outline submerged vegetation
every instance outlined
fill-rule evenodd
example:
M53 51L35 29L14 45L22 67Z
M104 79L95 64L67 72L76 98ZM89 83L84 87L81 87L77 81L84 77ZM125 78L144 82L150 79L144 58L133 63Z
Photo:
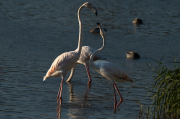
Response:
M151 107L146 107L142 108L142 104L141 107L140 114L143 115L143 118L147 118L148 119L152 118L163 119L179 119L180 117L180 68L179 66L180 62L174 62L175 65L174 65L173 69L167 68L166 65L165 67L161 61L163 58L159 61L155 61L159 64L156 68L152 68L156 75L153 79L156 79L153 81L155 81L153 85L149 89L153 92L152 97L153 105L152 103ZM142 116L141 117L142 119Z

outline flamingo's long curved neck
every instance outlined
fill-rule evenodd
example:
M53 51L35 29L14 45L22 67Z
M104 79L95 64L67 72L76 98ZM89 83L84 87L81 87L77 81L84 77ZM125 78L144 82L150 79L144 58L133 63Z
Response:
M81 19L80 13L82 9L84 6L81 6L78 10L78 14L79 28L79 38L77 50L78 54L80 55L82 47L83 37L83 29Z
M93 52L93 53L90 58L90 65L92 65L94 67L93 59L96 54L100 52L105 48L106 42L105 37L101 34L103 41L103 46L97 50Z

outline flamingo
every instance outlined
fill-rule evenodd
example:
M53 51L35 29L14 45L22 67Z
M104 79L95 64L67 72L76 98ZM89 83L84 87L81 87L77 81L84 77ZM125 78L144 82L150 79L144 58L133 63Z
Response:
M116 110L118 107L123 101L123 99L117 87L116 82L122 83L123 82L132 82L133 84L133 80L129 77L131 76L126 75L128 74L126 73L120 69L121 68L114 63L109 62L105 60L98 60L94 62L93 63L93 59L96 54L97 53L103 50L105 46L106 42L105 38L105 34L104 30L103 30L101 25L98 23L96 24L99 26L100 30L100 35L102 36L103 40L103 46L99 49L97 50L91 55L90 60L90 66L91 66L100 74L104 77L112 82L114 91L114 112L115 114ZM120 100L118 104L117 103L116 95L115 90L116 89L120 97Z
M91 54L96 50L94 49L89 46L83 46L82 48L80 57L78 61L77 60L77 65L79 63L85 65L86 70L88 75L89 80L87 84L91 84L92 79L91 78L89 68L89 61ZM93 59L93 61L100 60L104 60L107 59L103 57L99 54L96 54ZM71 70L70 76L69 77L66 81L66 82L70 82L74 74L75 70L75 65Z
M97 16L97 10L91 3L87 2L80 6L79 10L78 8L78 13L79 29L79 37L78 46L76 50L74 51L72 51L66 52L60 55L55 59L50 68L47 72L43 79L44 82L47 78L54 77L60 77L62 78L58 93L57 98L57 102L59 105L59 101L61 106L62 102L62 93L63 81L65 77L69 70L73 68L76 64L76 63L78 60L79 59L82 47L83 37L82 28L83 30L82 26L80 13L82 9L83 8L85 7L93 10Z

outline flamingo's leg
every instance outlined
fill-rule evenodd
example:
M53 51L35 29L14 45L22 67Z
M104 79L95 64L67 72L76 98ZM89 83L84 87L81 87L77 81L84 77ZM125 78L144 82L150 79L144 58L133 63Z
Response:
M59 99L59 97L61 89L61 83L59 89L57 96L57 99Z
M88 76L89 80L87 84L91 84L91 80L92 81L89 69L89 65L85 65Z
M114 84L115 87L120 97L120 100L117 106L115 107L118 107L123 101L123 99L118 89L116 84Z
M57 96L57 102L59 106L59 97L61 90L61 83L59 89Z
M60 106L62 103L62 92L63 82L64 78L62 78L59 90L57 98L59 98L56 100L59 100L58 105L60 101Z
M114 94L114 114L116 112L116 108L117 102L115 89L115 84L113 84Z

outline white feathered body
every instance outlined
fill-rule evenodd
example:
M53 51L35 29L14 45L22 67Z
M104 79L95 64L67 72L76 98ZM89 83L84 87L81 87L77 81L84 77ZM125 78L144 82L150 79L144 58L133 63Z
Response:
M92 63L94 63L93 67L96 71L107 79L111 81L113 84L117 82L119 83L126 82L132 79L125 73L125 72L121 70L119 66L117 66L117 64L109 62L105 60L98 60L94 62Z

